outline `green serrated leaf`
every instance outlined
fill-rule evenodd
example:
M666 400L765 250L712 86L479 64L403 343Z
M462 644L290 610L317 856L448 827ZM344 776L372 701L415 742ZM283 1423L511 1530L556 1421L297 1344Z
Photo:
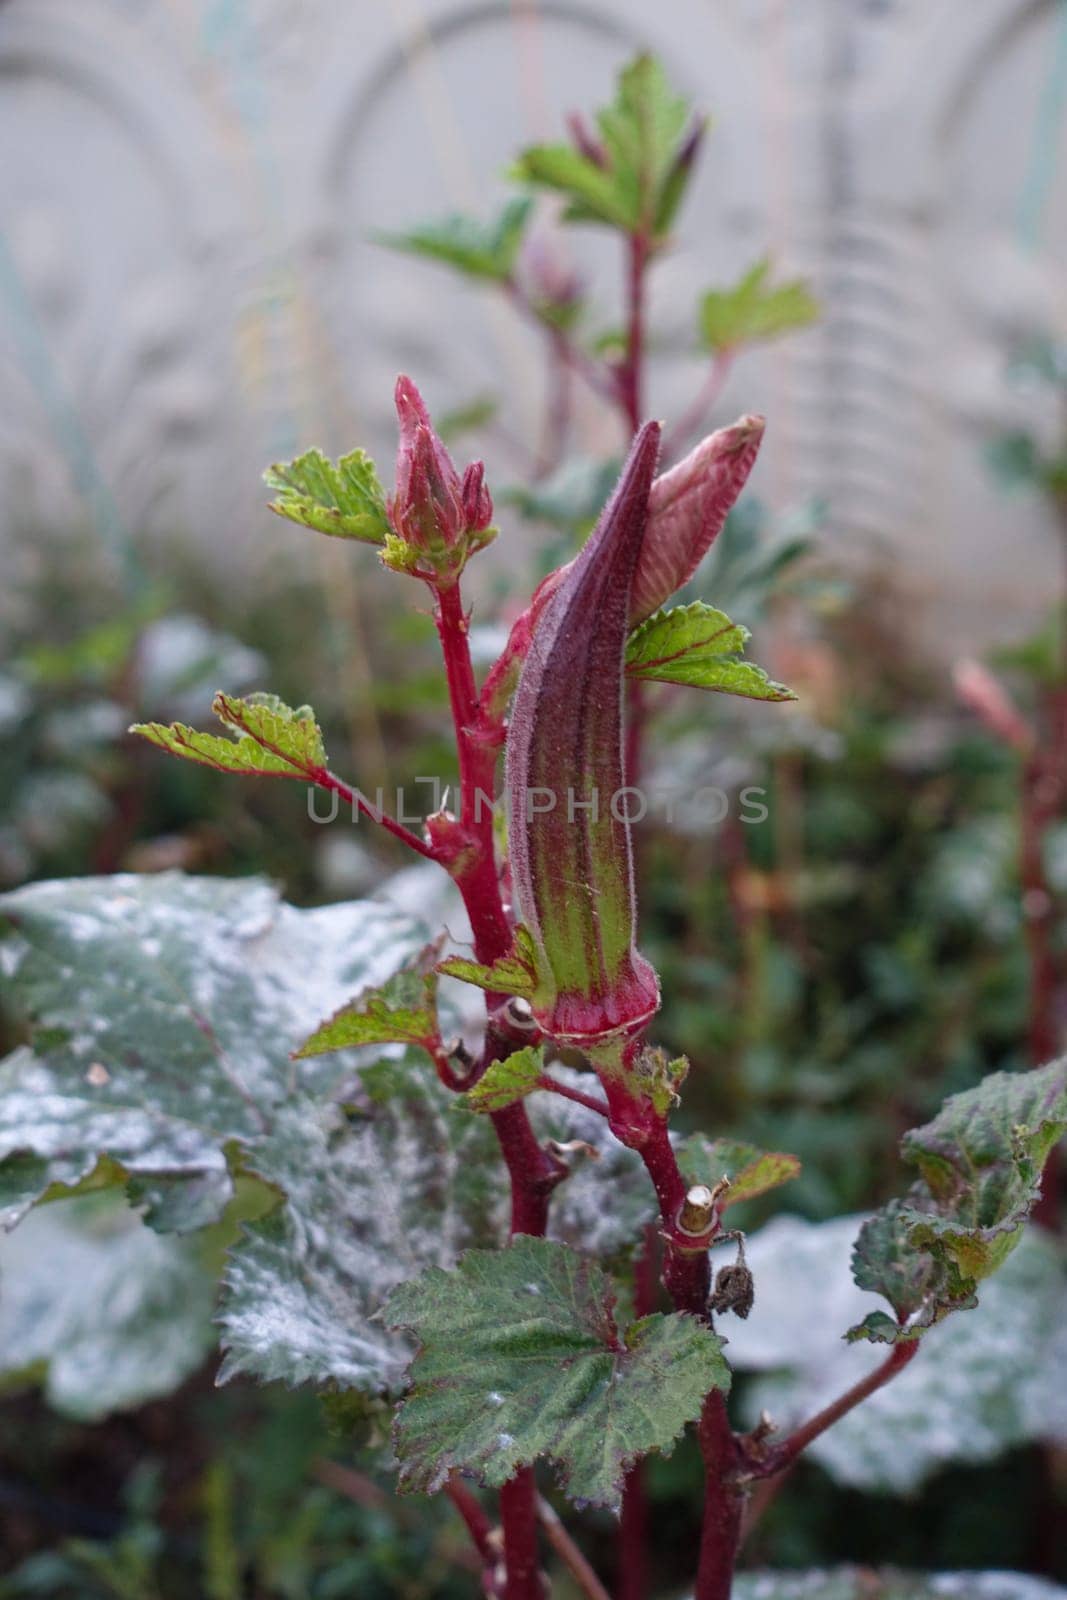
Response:
M934 1121L903 1136L902 1155L919 1168L921 1178L903 1202L893 1202L864 1225L855 1249L856 1282L885 1296L909 1332L930 1325L954 1309L974 1305L977 1285L999 1267L1020 1241L1024 1222L1040 1194L1041 1171L1048 1152L1067 1129L1067 1059L1033 1072L992 1074L973 1090L949 1098ZM870 1336L854 1329L854 1337Z
M432 965L439 953L440 943L429 946L379 987L364 991L320 1025L293 1054L293 1059L303 1059L348 1048L387 1043L429 1045L439 1038L436 1002L437 974Z
M278 495L268 506L280 516L328 535L384 545L390 530L385 497L373 462L363 450L356 450L332 463L319 449L311 449L288 463L275 463L264 473L264 482Z
M772 680L759 666L737 659L749 636L748 630L732 622L724 613L698 601L655 613L630 633L626 654L626 675L635 680L675 683L767 701L785 701L797 698L790 689Z
M379 242L394 249L440 261L470 276L496 281L506 281L513 271L533 204L528 197L509 200L498 216L488 223L463 215L452 215L437 221L425 223L405 232L378 235Z
M395 1438L404 1489L433 1492L456 1469L473 1473L488 1486L500 1486L520 1467L546 1457L557 1465L565 1492L575 1501L618 1506L626 1466L653 1450L668 1451L687 1423L697 1418L704 1396L714 1387L726 1392L730 1378L719 1337L697 1319L681 1314L646 1316L621 1333L614 1320L612 1283L599 1267L560 1243L518 1235L504 1251L466 1253L452 1272L432 1270L393 1292L384 1315L417 1336L420 1348L411 1368L412 1391L398 1411Z
M570 203L564 214L567 220L603 223L630 232L642 231L654 243L661 242L674 217L688 177L688 164L683 155L683 144L690 122L687 100L674 94L657 59L643 53L621 71L614 100L596 115L604 159L603 166L569 144L535 146L521 153L511 175L517 179L564 195Z
M438 974L455 978L484 990L529 999L537 993L538 981L536 948L528 929L521 924L516 927L513 951L488 966L462 957L449 957L437 964Z
M728 351L740 345L771 339L808 325L818 317L819 307L803 279L795 279L774 287L769 282L771 263L767 257L754 264L732 289L708 291L701 300L699 315L700 332L705 345L715 353Z
M320 728L310 707L291 708L274 695L261 693L238 699L220 692L215 696L212 708L221 721L236 734L236 739L202 732L181 724L135 724L129 730L174 755L223 772L247 775L296 777L306 781L322 773L328 764Z
M484 1119L454 1116L451 1097L419 1061L367 1059L366 1052L343 1052L296 1063L288 1052L354 990L378 985L425 944L425 929L404 914L376 901L296 911L264 883L166 875L40 883L0 899L8 998L32 1023L50 1030L48 1049L18 1051L0 1064L0 1221L10 1227L58 1185L69 1190L94 1175L127 1185L154 1227L185 1231L217 1222L233 1196L235 1173L252 1172L275 1194L275 1209L247 1224L226 1268L221 1319L230 1372L380 1390L397 1382L408 1352L374 1317L391 1286L426 1263L450 1264L462 1248L497 1238L499 1163ZM390 1174L390 1205L381 1204L382 1172Z
M911 1238L913 1214L908 1206L894 1200L863 1224L854 1246L852 1258L853 1279L860 1288L885 1295L897 1315L895 1321L881 1312L873 1312L845 1335L849 1342L864 1339L888 1344L916 1336L952 1309L976 1305L973 1293L952 1294L946 1269L934 1256L916 1249Z
M692 1134L682 1140L676 1152L682 1173L691 1184L703 1184L712 1189L725 1176L731 1185L718 1202L721 1210L754 1198L791 1181L799 1175L802 1166L795 1156L780 1152L766 1152L744 1141L723 1138L712 1140L701 1134Z
M462 1103L471 1111L488 1113L503 1109L521 1099L536 1088L543 1073L544 1055L542 1047L523 1047L501 1061L493 1062L478 1083L462 1097Z
M521 153L508 174L515 180L553 191L566 197L570 202L563 215L569 220L604 223L625 230L633 229L636 223L629 196L615 181L614 176L588 159L570 145L560 143L530 147Z

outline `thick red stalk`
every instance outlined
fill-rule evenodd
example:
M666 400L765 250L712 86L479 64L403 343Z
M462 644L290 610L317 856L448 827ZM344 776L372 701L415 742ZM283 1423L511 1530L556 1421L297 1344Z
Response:
M470 918L477 960L489 963L508 952L513 934L502 900L495 860L491 805L499 740L488 734L481 712L468 642L468 623L457 584L436 594L435 618L443 652L457 743L461 791L459 820L450 847L454 852L451 868ZM512 1196L511 1233L544 1234L551 1190L565 1175L567 1169L538 1144L522 1101L493 1114L492 1121L510 1177ZM543 1600L538 1543L537 1485L532 1469L521 1469L502 1489L500 1499L506 1577L505 1600ZM499 1012L501 996L487 995L489 1015L483 1057L486 1066L528 1039L512 1040Z
M620 1522L618 1580L617 1600L646 1600L649 1576L649 1513L644 1460L638 1460L628 1471L624 1482ZM648 1226L634 1269L634 1314L639 1318L655 1313L657 1304L656 1265L657 1232L653 1226Z
M539 1519L537 1488L533 1468L522 1468L502 1487L500 1495L501 1516L504 1532L507 1580L505 1592L506 1600L545 1600L541 1581L538 1536Z
M717 1389L706 1397L698 1430L698 1435L705 1471L705 1488L700 1553L694 1600L730 1600L734 1572L741 1536L745 1496L736 1479L738 1444L730 1426L724 1397Z

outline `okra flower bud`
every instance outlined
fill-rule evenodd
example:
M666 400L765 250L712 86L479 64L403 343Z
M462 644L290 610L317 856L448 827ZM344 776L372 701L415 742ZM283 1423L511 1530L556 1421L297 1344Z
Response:
M628 805L634 795L623 786L622 697L625 644L630 625L631 587L646 528L649 496L659 450L659 426L650 422L638 434L615 491L595 531L544 608L517 687L507 742L507 780L512 881L518 910L535 944L539 983L533 1003L537 1021L548 1035L591 1044L639 1031L659 1006L656 974L635 948L635 905Z
M443 442L434 430L422 397L412 380L402 375L397 380L395 398L399 429L395 493L387 505L393 533L384 553L386 564L433 581L454 582L471 551L481 547L491 539L492 500L484 482L484 466L480 461L469 466L461 479Z

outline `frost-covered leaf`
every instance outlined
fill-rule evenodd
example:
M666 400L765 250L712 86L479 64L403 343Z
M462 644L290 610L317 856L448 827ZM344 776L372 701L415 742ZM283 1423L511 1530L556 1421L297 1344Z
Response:
M806 283L799 278L775 286L770 283L771 262L767 257L758 262L730 289L708 291L701 300L699 316L700 331L705 344L712 352L723 352L744 344L770 339L810 324L818 317L819 308Z
M217 1340L211 1321L216 1282L189 1241L161 1237L146 1228L126 1207L102 1196L52 1205L27 1218L14 1233L0 1240L0 1379L6 1384L24 1375L43 1375L46 1396L54 1409L87 1422L170 1393L199 1366Z
M480 1118L456 1116L453 1098L421 1062L391 1062L365 1070L343 1107L291 1100L275 1118L273 1137L252 1157L257 1172L286 1192L287 1204L246 1228L240 1245L231 1252L224 1276L220 1319L227 1356L220 1376L225 1380L240 1372L294 1384L307 1381L371 1390L395 1389L411 1352L378 1315L389 1291L431 1263L449 1267L463 1249L503 1237L499 1158L489 1126Z
M765 1152L747 1142L723 1138L712 1140L701 1134L686 1136L677 1149L677 1157L684 1176L693 1184L703 1184L713 1188L725 1176L731 1184L719 1202L721 1210L763 1194L798 1177L802 1166L795 1156L780 1152Z
M632 679L674 683L763 700L780 701L796 699L792 691L770 679L761 668L738 658L749 636L748 630L732 622L725 614L699 601L655 613L630 633L626 653L626 675Z
M533 203L528 197L510 200L492 221L487 223L465 215L456 215L419 225L409 231L379 235L379 242L398 250L443 262L470 276L497 281L506 281L513 271Z
M356 450L333 463L319 449L311 449L292 461L272 465L263 476L267 486L277 494L269 509L288 519L329 535L383 545L390 533L385 497L373 463L363 450Z
M669 1449L711 1388L729 1389L729 1371L721 1353L722 1341L697 1319L680 1314L647 1316L622 1331L615 1325L613 1286L598 1266L559 1243L520 1235L503 1251L466 1253L452 1272L433 1270L394 1291L386 1309L388 1319L412 1331L420 1345L411 1370L411 1392L398 1411L395 1438L403 1488L432 1492L456 1469L472 1472L488 1486L500 1486L521 1466L543 1457L555 1462L568 1496L579 1501L617 1506L626 1465L651 1451Z
M328 763L321 732L310 706L293 709L273 695L262 693L239 699L220 692L214 696L212 710L236 738L201 732L182 724L134 724L130 730L170 753L220 771L249 775L287 776L309 781L322 774Z
M235 1170L255 1173L279 1194L277 1210L248 1226L229 1259L222 1316L229 1371L382 1388L395 1381L406 1359L403 1344L370 1320L390 1286L430 1262L451 1262L461 1249L496 1236L498 1160L483 1120L454 1116L451 1099L421 1062L368 1062L365 1050L294 1063L288 1053L323 1015L361 987L382 982L426 942L423 927L388 905L366 902L302 911L285 906L264 883L175 876L83 879L24 888L0 902L10 933L0 945L11 996L35 1029L35 1053L22 1049L0 1064L0 1214L9 1227L53 1187L123 1182L156 1228L185 1231L216 1221L232 1196Z
M601 147L595 159L592 149L566 144L535 146L522 152L511 174L521 181L562 194L568 202L564 215L567 220L604 223L628 231L644 230L657 243L670 227L688 175L699 127L691 128L687 102L672 91L658 60L641 54L620 73L615 100L596 115Z
M807 1452L840 1482L863 1489L911 1493L930 1475L952 1461L982 1462L1029 1440L1067 1437L1067 1395L1061 1377L1067 1353L1067 1274L1060 1245L1038 1229L1027 1229L1019 1249L982 1288L980 1304L965 1315L949 1318L924 1334L920 1351L904 1371L819 1438ZM733 1368L766 1374L745 1393L750 1421L765 1407L784 1431L818 1411L885 1359L885 1351L868 1344L843 1345L839 1332L878 1306L877 1297L852 1283L848 1261L857 1221L847 1217L819 1225L783 1216L747 1239L745 1252L756 1283L755 1305L748 1322L731 1324L729 1354Z
M464 1096L463 1103L472 1111L486 1113L500 1110L529 1094L537 1086L543 1071L543 1050L539 1047L526 1047L514 1052L503 1060L493 1062L478 1083Z
M386 1043L429 1044L438 1038L436 1003L437 976L432 964L439 953L439 945L430 945L379 987L364 991L320 1025L294 1053L294 1059L302 1059L347 1048Z
M734 1586L734 1600L1067 1600L1067 1590L1047 1581L1024 1574L1007 1572L968 1572L937 1574L916 1574L866 1568L843 1568L805 1572L756 1571L737 1575Z
M1025 1220L1039 1196L1042 1167L1049 1151L1067 1128L1067 1059L1034 1072L990 1074L973 1090L949 1098L932 1122L903 1136L902 1155L920 1170L921 1177L903 1202L894 1202L866 1224L857 1243L856 1257L863 1287L882 1293L911 1333L961 1306L972 1306L977 1285L1001 1265L1019 1241ZM887 1337L884 1322L855 1329L855 1337Z

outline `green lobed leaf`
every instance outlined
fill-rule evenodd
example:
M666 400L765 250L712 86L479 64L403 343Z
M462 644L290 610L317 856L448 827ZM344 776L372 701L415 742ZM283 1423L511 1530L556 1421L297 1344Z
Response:
M36 1371L44 1372L46 1397L56 1410L86 1422L170 1393L199 1367L217 1340L211 1322L216 1283L188 1241L161 1237L145 1228L129 1210L106 1195L49 1206L31 1216L10 1236L0 1239L0 1373L5 1383Z
M659 61L650 54L641 54L620 73L616 100L597 115L598 128L619 190L625 195L632 215L657 238L665 233L679 205L686 169L679 160L682 143L689 121L689 108L685 98L674 94Z
M275 1191L276 1209L247 1225L226 1267L221 1320L231 1373L381 1390L397 1382L408 1352L374 1316L391 1285L432 1263L450 1264L461 1249L499 1237L499 1163L484 1120L452 1114L452 1098L420 1062L376 1061L352 1050L294 1063L288 1051L353 990L378 984L426 942L421 924L382 903L366 902L301 911L284 905L266 883L168 875L39 883L0 899L7 992L37 1034L36 1054L24 1048L0 1063L0 1221L11 1227L38 1201L61 1189L122 1183L156 1229L187 1231L216 1222L233 1196L235 1173L252 1172Z
M237 737L228 737L197 731L180 722L167 725L155 723L133 725L129 730L170 753L220 771L245 775L297 777L306 781L323 772L328 765L320 728L310 707L291 708L274 695L261 693L238 699L220 692L214 698L212 710Z
M464 1095L461 1103L469 1110L482 1113L488 1113L503 1109L528 1095L538 1084L543 1072L544 1058L543 1048L529 1046L514 1052L503 1060L493 1062L478 1083Z
M632 679L675 683L767 701L785 701L797 698L790 689L772 680L759 666L737 659L749 636L748 630L734 623L723 613L698 600L690 604L656 612L639 625L629 636L626 654L626 675Z
M677 1147L677 1158L683 1174L690 1184L704 1184L712 1189L724 1177L729 1179L730 1186L718 1202L721 1210L757 1197L796 1178L802 1168L796 1156L780 1152L766 1152L744 1141L722 1138L711 1140L699 1133L685 1137Z
M398 1410L395 1439L403 1489L432 1492L455 1470L471 1472L488 1486L499 1487L519 1468L545 1456L557 1465L565 1492L576 1501L617 1506L627 1465L653 1450L668 1451L687 1423L697 1418L704 1397L712 1388L729 1389L729 1375L718 1336L697 1319L679 1313L642 1318L621 1333L613 1319L614 1289L600 1268L563 1244L519 1235L504 1251L468 1251L451 1273L434 1269L393 1292L384 1315L414 1333L421 1347L411 1367L411 1393Z
M1032 1072L991 1074L974 1089L950 1098L932 1122L903 1136L901 1152L922 1174L903 1202L893 1202L863 1226L856 1246L855 1269L861 1286L883 1294L898 1315L898 1337L910 1336L957 1308L973 1306L977 1284L996 1270L1020 1241L1023 1223L1039 1197L1042 1167L1050 1149L1067 1129L1067 1058ZM887 1339L886 1325L882 1321L853 1328L850 1337Z
M492 993L506 994L521 998L532 998L538 989L537 956L536 948L528 929L520 923L515 930L513 950L488 966L462 957L449 957L438 963L436 971L441 975L452 977Z
M387 1043L426 1044L435 1042L439 1036L436 1002L437 976L433 966L441 946L436 943L427 947L382 985L365 991L342 1007L316 1029L293 1053L293 1059L303 1059L348 1048Z
M628 195L609 173L568 144L560 143L530 147L522 152L511 169L510 176L516 180L553 191L566 197L570 201L563 215L569 220L599 222L625 230L635 227L635 219Z
M911 1239L913 1212L902 1202L891 1201L862 1226L853 1249L852 1266L854 1280L860 1288L884 1295L897 1313L893 1319L881 1311L873 1311L845 1335L850 1342L864 1339L879 1343L894 1343L901 1339L914 1338L951 1309L972 1308L977 1302L972 1292L951 1293L947 1269L932 1255L916 1249Z
M277 495L268 505L277 515L326 534L383 546L390 532L385 496L370 456L358 449L332 463L319 449L310 449L290 462L273 464L264 475L264 481Z
M642 230L657 244L663 239L681 200L689 170L684 148L690 119L686 99L674 94L658 60L643 53L620 72L614 100L596 115L605 164L564 143L530 147L522 152L511 173L514 178L562 194L569 202L564 214L567 220L603 223L630 232Z
M474 277L505 282L513 271L532 208L533 202L526 196L509 201L498 215L487 223L465 215L453 215L417 226L405 232L380 234L378 240L390 248L440 261Z
M769 282L771 266L769 258L764 258L747 271L731 289L707 291L700 302L699 323L703 342L713 353L728 351L740 345L774 338L784 333L809 325L819 315L819 307L805 282L798 278L773 287Z

